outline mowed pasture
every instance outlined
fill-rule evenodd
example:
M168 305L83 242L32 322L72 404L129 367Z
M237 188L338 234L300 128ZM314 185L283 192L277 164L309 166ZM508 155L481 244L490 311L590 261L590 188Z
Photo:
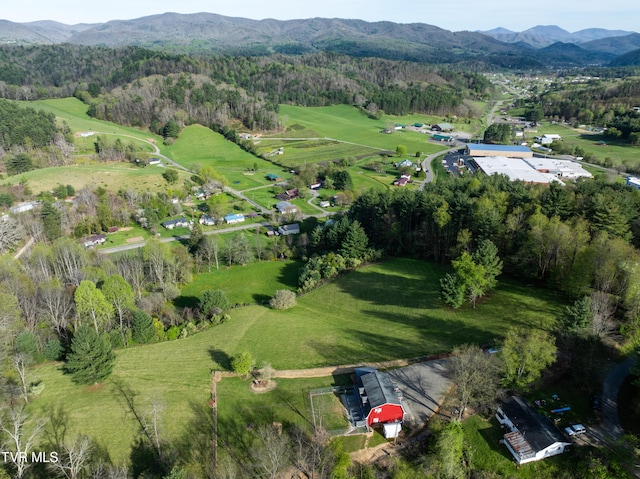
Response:
M280 147L284 148L284 155L274 155L273 160L288 167L296 167L306 163L336 160L351 157L373 156L388 153L395 154L396 147L400 144L406 146L408 155L412 155L419 150L426 155L442 150L442 146L428 142L428 135L410 131L397 131L391 134L380 133L383 129L391 127L396 123L412 123L423 117L422 122L426 122L426 117L415 116L407 117L384 116L381 120L373 120L355 108L347 105L341 105L325 107L300 107L288 105L280 105L280 114L287 128L286 133L277 133L261 138L257 143L261 154L272 152Z
M94 132L96 135L100 133L119 136L125 144L130 140L138 139L162 145L162 137L145 130L122 126L111 122L94 119L87 114L88 106L76 98L63 98L61 99L40 100L29 102L19 102L37 110L41 110L56 115L57 120L60 124L64 121L69 127L73 133L88 132ZM87 142L91 142L96 138L88 137ZM80 146L84 144L83 139L78 139Z
M25 178L34 193L51 190L60 184L73 186L77 190L84 187L93 189L100 187L113 191L132 189L139 191L165 191L169 185L161 174L166 170L156 166L150 166L143 168L127 163L94 163L66 166L62 166L38 169L0 180L0 184L15 184ZM188 178L188 174L178 170L181 178Z
M240 190L261 186L269 183L265 176L271 172L280 173L280 168L243 150L237 145L210 129L200 125L192 125L183 129L177 141L165 150L167 155L182 166L194 171L203 166L211 166L219 173L227 178L231 187ZM259 168L257 172L252 171L255 165Z
M294 369L347 364L359 364L392 359L417 357L450 351L455 346L466 343L493 345L512 326L551 329L562 308L560 299L551 292L506 281L474 310L468 307L453 310L443 306L439 296L439 278L447 271L443 267L422 261L409 259L394 259L347 274L335 281L298 298L297 306L287 311L276 311L258 305L231 309L229 321L184 339L127 349L118 351L113 378L123 378L139 394L137 400L142 411L148 411L153 401L163 405L163 429L169 439L180 436L194 416L192 405L205 405L209 398L210 370L229 370L231 358L244 350L250 352L258 363L269 362L277 369ZM45 416L55 404L65 406L73 428L90 435L107 448L114 460L125 461L134 439L135 425L110 385L89 388L74 385L60 370L60 365L42 365L32 371L30 380L42 379L45 390L28 407ZM291 288L297 264L292 262L275 262L250 265L212 273L200 280L211 287L223 289L233 302L258 301L268 298L276 289ZM233 403L236 399L224 395L226 386L221 386L220 401ZM200 291L188 290L182 293L196 298ZM251 281L260 283L246 287L253 272Z

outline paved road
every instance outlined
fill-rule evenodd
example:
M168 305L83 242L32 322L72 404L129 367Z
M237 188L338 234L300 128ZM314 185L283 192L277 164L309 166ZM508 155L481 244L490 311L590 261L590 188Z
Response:
M602 420L601 425L605 433L610 439L617 440L623 436L624 431L620 423L617 400L621 386L629 374L634 362L634 358L628 358L613 368L607 375L603 384L601 400L602 402Z

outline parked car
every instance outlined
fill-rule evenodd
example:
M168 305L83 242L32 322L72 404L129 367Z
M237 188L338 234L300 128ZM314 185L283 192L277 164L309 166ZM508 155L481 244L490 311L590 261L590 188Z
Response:
M567 435L570 436L578 435L583 434L587 432L586 428L581 424L576 424L566 427L564 430Z
M601 399L599 395L598 396L597 394L593 396L593 409L596 411L600 411L602 407L601 403Z

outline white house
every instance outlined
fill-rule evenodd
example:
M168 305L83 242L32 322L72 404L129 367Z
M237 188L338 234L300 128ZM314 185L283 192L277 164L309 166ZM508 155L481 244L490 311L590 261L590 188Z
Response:
M207 214L203 214L199 219L199 224L201 224L207 226L211 226L215 225L215 219Z
M549 418L536 412L530 404L520 397L512 396L499 407L496 416L499 422L508 432L503 436L505 445L518 464L522 464L540 460L565 452L566 447L572 445L555 426Z
M536 137L535 138L539 143L543 145L547 145L553 143L553 141L557 141L562 139L560 135L556 134L543 134L542 136Z
M278 228L278 234L284 236L285 236L293 234L300 234L300 225L297 223L293 224L283 225L279 227Z

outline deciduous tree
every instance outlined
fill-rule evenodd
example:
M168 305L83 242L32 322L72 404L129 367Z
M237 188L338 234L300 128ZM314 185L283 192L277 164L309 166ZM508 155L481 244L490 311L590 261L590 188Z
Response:
M504 367L504 379L507 386L519 388L526 386L539 378L545 369L555 361L556 355L555 339L544 331L537 329L528 330L515 328L508 332L502 345L501 356Z
M90 321L96 332L106 329L113 316L114 311L113 306L105 297L101 290L97 289L95 283L84 279L76 289L74 296L75 305L80 324L85 324Z

